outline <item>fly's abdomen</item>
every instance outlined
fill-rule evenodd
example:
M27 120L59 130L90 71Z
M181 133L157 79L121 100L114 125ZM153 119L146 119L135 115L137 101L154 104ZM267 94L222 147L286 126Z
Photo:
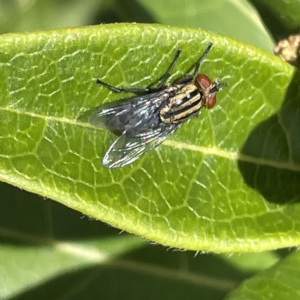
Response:
M183 88L174 96L169 98L165 105L161 108L159 113L161 121L165 123L177 124L185 122L190 116L197 114L202 107L203 106L202 101L202 95L197 87L193 84L189 84Z

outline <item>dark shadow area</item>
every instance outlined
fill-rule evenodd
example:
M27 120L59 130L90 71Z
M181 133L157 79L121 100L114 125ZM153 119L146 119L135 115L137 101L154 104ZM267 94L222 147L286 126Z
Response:
M266 200L273 203L284 204L294 202L300 202L300 103L300 71L295 69L295 73L287 91L283 105L277 113L259 124L250 134L240 152L240 157L238 163L240 171L246 183L252 188L259 191Z
M138 1L132 0L129 2L122 0L114 0L109 2L107 6L103 10L103 8L98 12L95 15L90 24L110 23L121 22L127 22L148 23L154 23L155 19L150 15L149 11L144 8Z
M122 257L126 260L144 263L154 266L162 266L169 269L188 271L195 274L199 273L203 276L214 278L218 278L218 280L230 281L234 283L254 275L254 272L247 272L239 270L222 257L222 256L214 254L206 253L195 255L195 252L189 251L177 251L172 249L168 250L164 247L157 245L153 245L130 252Z
M279 41L281 39L285 38L289 35L295 33L299 33L299 28L294 28L292 29L286 26L282 20L272 11L270 10L268 6L263 3L263 1L257 0L249 0L256 9L264 23L269 32L272 36L275 41Z
M280 261L290 255L294 252L297 251L297 247L292 247L294 248L284 248L275 250L278 255L279 255L281 259Z
M221 299L237 285L254 274L247 274L237 269L229 264L219 256L208 254L201 254L195 257L193 252L182 252L166 251L166 249L159 246L148 246L148 247L131 253L118 259L103 265L87 267L68 272L60 275L26 291L11 299L17 300L36 299L60 299L68 295L67 299L129 299L133 300L138 299L148 300L157 299L169 299L171 295L173 300L190 299Z
M121 230L113 228L108 225L85 216L81 213L71 209L59 203L49 199L44 199L40 196L28 192L4 183L0 183L1 194L0 209L0 225L2 230L11 233L4 237L0 237L1 243L6 243L28 245L40 243L45 239L45 243L52 239L59 240L82 240L94 238L101 238L116 237ZM29 242L32 236L32 243Z

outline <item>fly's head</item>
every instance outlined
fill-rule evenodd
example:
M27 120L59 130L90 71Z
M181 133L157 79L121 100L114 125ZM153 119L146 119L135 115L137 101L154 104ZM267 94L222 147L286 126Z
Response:
M197 87L202 96L202 104L207 107L206 108L210 109L214 107L216 103L216 96L217 92L221 89L222 86L227 86L227 82L220 82L219 79L215 79L213 82L207 75L203 74L198 74L195 79L195 84Z

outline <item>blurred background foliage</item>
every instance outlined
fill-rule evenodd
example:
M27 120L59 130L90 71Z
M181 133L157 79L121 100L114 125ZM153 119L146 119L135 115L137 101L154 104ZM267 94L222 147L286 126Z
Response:
M299 1L283 1L292 2L285 5L289 10L283 7L282 1L238 0L229 1L225 0L190 0L186 1L176 0L154 0L150 1L144 0L130 0L130 2L122 0L86 0L0 0L0 32L32 31L66 27L74 27L104 23L127 22L158 23L176 26L186 26L205 29L229 36L265 49L272 52L273 41L297 31L299 24L299 18L293 12L300 8Z

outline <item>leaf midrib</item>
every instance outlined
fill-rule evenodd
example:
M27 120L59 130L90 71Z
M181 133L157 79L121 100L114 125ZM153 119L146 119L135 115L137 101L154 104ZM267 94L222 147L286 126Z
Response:
M207 156L212 155L225 158L234 161L238 160L244 162L252 163L257 165L274 167L274 168L300 172L300 164L289 162L291 161L282 162L261 158L250 156L237 152L233 151L223 150L216 146L212 147L205 147L168 139L162 143L162 147L163 146L171 147L175 149L180 149L189 150L195 152L201 153ZM22 114L36 118L40 118L46 121L53 121L71 125L80 126L85 128L89 128L102 131L107 129L97 128L86 122L81 122L74 119L70 119L63 117L47 116L30 112L22 111L10 108L2 108L2 111L6 111L15 113Z

